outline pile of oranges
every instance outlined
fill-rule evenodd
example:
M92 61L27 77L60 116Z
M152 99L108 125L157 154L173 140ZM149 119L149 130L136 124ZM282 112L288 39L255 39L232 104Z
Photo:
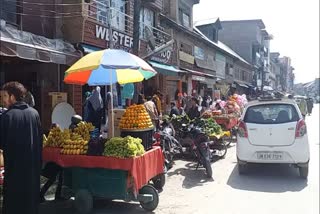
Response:
M133 105L129 107L128 107L125 112L120 121L119 128L122 129L131 129L135 130L153 128L153 125L150 117L144 106L145 105Z

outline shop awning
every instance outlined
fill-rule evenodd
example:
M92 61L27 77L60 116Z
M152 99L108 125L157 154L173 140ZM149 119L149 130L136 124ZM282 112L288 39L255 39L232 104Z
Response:
M193 75L202 77L215 78L215 76L211 74L206 73L193 70L190 69L180 68L188 72Z
M90 53L101 50L101 48L95 47L90 45L82 44L81 45L85 53Z
M250 84L244 84L246 85L250 88L254 88L254 86Z
M72 64L80 58L81 58L82 54L75 49L71 43L68 43L60 39L49 39L45 37L33 34L32 33L18 30L14 27L6 24L1 26L0 33L0 55L3 56L13 57L17 57L30 60L36 60L41 62L50 63L70 65Z
M248 88L249 88L246 84L238 82L234 82L237 84L241 87Z
M154 68L156 71L164 75L173 76L178 76L180 72L181 73L185 73L185 72L178 69L171 65L168 65L152 61L148 61Z

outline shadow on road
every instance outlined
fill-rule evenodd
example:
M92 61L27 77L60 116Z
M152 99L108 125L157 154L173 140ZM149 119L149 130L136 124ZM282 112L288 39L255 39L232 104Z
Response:
M128 214L126 213L135 214L145 214L149 213L152 214L155 212L148 212L144 210L144 209L140 207L139 203L135 202L129 203L118 201L96 200L94 203L94 210L91 214L106 214L104 213L113 214ZM51 201L40 205L40 214L77 214L76 210L73 207L73 202L71 199L70 201L60 202Z
M284 165L264 165L258 164L256 165L249 165L248 171L246 175L239 175L237 165L234 168L228 180L227 184L233 188L238 189L251 191L268 192L280 193L287 192L297 192L303 190L308 185L306 180L301 179L298 175L298 169Z
M184 178L182 185L183 188L189 189L194 187L201 186L205 183L208 182L213 181L213 179L212 178L208 178L206 177L206 173L204 168L200 167L196 170L196 163L192 162L193 163L188 163L184 166L186 166L186 168L179 168L173 171L170 171L166 174L169 176L177 175L181 175L185 177Z

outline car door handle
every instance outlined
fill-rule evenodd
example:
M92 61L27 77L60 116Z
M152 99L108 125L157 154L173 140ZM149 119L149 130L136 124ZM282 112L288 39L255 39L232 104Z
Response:
M294 127L290 127L290 128L287 129L289 130L294 130Z
M258 129L255 128L249 128L249 130L254 131Z

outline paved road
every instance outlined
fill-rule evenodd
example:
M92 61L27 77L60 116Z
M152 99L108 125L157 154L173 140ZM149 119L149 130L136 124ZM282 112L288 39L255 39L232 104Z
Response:
M313 116L307 117L311 155L309 178L308 181L303 180L298 177L298 170L294 168L289 168L281 166L255 166L251 167L249 174L244 176L239 176L237 170L236 164L235 147L230 148L226 158L213 164L214 174L214 180L207 180L203 170L195 170L194 164L187 161L177 161L173 169L168 173L166 186L160 194L160 204L154 213L165 214L210 214L214 213L225 214L299 214L319 214L319 208L319 105L315 105ZM112 214L134 214L147 213L137 204L133 203L113 202L97 204L95 209L94 214L101 214L105 213ZM65 214L74 213L71 202L60 204L50 203L42 206L42 213L50 214L53 213Z

